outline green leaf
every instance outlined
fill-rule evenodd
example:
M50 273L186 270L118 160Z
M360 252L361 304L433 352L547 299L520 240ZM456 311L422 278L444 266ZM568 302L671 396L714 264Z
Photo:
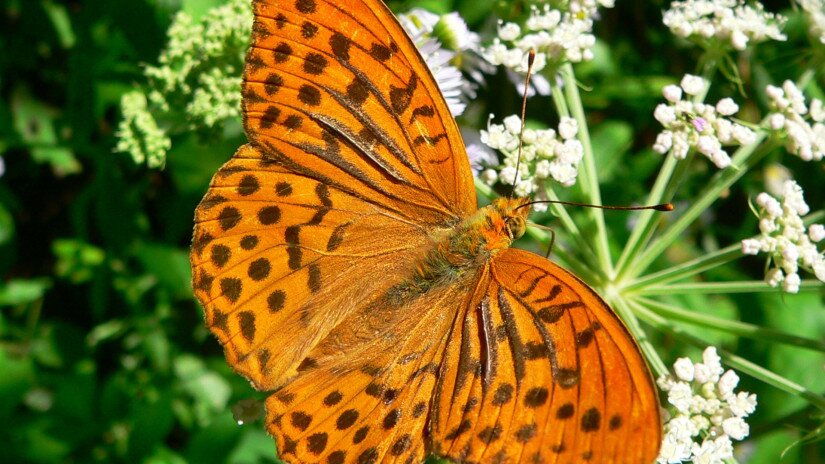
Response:
M622 164L626 154L633 142L633 129L631 125L625 121L609 120L598 125L591 134L591 139L597 168L597 172L600 182L610 182L615 176L617 167Z
M6 347L0 347L0 380L0 418L4 418L3 422L8 423L15 407L22 402L24 394L35 385L35 373L33 363L31 358L11 355Z
M52 248L53 252L57 258L57 262L55 266L55 274L59 277L66 279L75 284L85 283L93 277L95 271L105 260L105 252L99 248L81 241L72 239L59 239L52 242Z
M255 464L281 462L275 458L275 443L272 437L266 433L260 428L246 427L243 432L237 445L226 461L230 464Z
M135 251L135 257L142 265L146 272L155 277L160 285L172 295L178 298L187 299L191 298L191 274L188 253L180 248L162 244L145 242L139 244Z
M26 280L20 279L15 279L0 284L0 306L14 306L33 302L40 299L44 296L46 290L51 287L51 280L47 278L39 278Z
M11 103L14 119L14 126L19 137L31 150L33 159L37 162L50 164L57 175L63 176L80 172L81 166L70 149L60 144L55 127L54 119L56 111L35 99L23 85L19 85L12 91Z

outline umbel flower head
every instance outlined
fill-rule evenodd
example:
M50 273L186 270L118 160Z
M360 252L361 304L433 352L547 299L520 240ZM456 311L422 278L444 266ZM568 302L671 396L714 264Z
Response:
M574 63L591 60L593 56L592 48L595 44L595 37L592 33L594 18L598 12L598 7L613 7L614 0L582 0L569 2L566 9L555 9L546 4L541 8L532 5L530 15L523 26L512 22L500 22L498 26L498 35L491 45L482 49L482 56L493 65L502 65L508 69L510 78L522 93L527 90L529 96L534 90L543 95L550 94L550 85L546 78L537 73L550 64L552 68L567 62ZM536 53L533 68L535 72L531 85L531 89L523 89L523 83L519 75L527 72L528 56L532 50Z
M738 105L730 98L721 99L715 106L683 99L683 94L690 96L703 95L709 83L698 76L686 74L679 85L668 85L663 90L663 94L668 103L658 104L653 115L665 128L657 137L653 149L657 152L663 154L669 153L677 159L684 159L692 147L710 160L721 169L730 165L731 160L723 146L742 145L752 143L757 135L750 129L728 118L739 110Z
M756 395L745 392L734 392L740 377L733 371L723 369L715 347L707 347L703 353L703 361L695 364L688 358L680 358L674 364L674 374L661 377L657 381L662 391L667 394L669 416L664 425L665 434L657 463L680 463L687 460L696 463L721 463L725 460L733 457L732 440L743 440L749 433L749 427L744 419L756 409Z
M519 140L521 129L521 120L519 116L511 115L504 119L502 124L492 124L488 121L488 129L481 131L481 142L491 148L500 151L504 156L503 163L496 165L490 165L480 173L481 180L491 186L498 181L506 185L515 185L514 194L523 198L534 193L537 199L547 199L544 190L545 184L550 178L565 186L574 185L578 171L578 167L583 155L583 148L576 136L578 132L578 124L574 118L562 117L557 132L552 129L524 129L520 163L519 160ZM540 211L547 207L540 204L533 207Z
M148 88L125 94L120 101L124 119L119 124L117 150L130 153L136 163L146 162L151 167L164 166L166 153L171 146L169 133L172 129L209 135L222 132L225 122L239 119L241 110L241 72L252 25L252 12L248 0L230 0L227 4L211 10L198 21L182 11L176 15L168 31L168 43L160 55L156 66L147 66L144 72L149 82ZM174 122L183 120L184 124Z
M663 14L663 22L675 35L695 42L706 49L717 48L743 50L751 43L756 43L768 40L785 40L786 36L780 31L786 19L781 16L766 12L760 3L755 2L751 5L741 0L687 0L672 2L670 8Z
M767 85L766 92L771 101L773 111L768 118L769 128L786 140L786 149L805 161L821 161L825 155L825 105L821 100L813 98L808 106L802 92L792 81L786 80L781 87Z
M809 22L809 31L814 38L819 40L820 43L825 44L825 0L796 0L796 2L803 10Z
M777 287L781 283L784 291L791 293L798 293L801 278L798 273L800 268L813 272L818 280L825 282L825 252L820 252L817 248L817 244L825 240L825 227L821 224L813 224L806 228L801 217L809 212L809 208L804 199L801 187L795 181L789 180L784 183L781 201L764 192L759 194L756 199L758 211L760 234L758 238L748 239L741 241L743 253L753 255L766 252L773 265L769 267L765 277L767 283L773 287Z

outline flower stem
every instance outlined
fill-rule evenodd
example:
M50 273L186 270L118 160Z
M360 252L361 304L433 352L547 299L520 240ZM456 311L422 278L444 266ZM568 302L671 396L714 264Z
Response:
M724 332L754 339L780 343L822 352L825 352L825 342L798 336L774 329L759 326L743 322L730 320L681 308L676 306L667 304L650 299L639 299L637 302L671 321L675 320Z
M564 83L564 89L565 101L572 117L576 119L578 126L578 137L583 147L583 155L580 187L585 197L587 202L601 206L602 202L593 152L587 122L572 65L567 63L560 69L560 74ZM596 236L593 241L599 266L607 276L614 276L613 265L610 257L608 239L602 210L597 208L591 208L590 213L595 223L596 229Z
M637 294L646 296L653 295L690 294L713 294L736 293L780 293L779 289L771 287L763 281L757 281L715 282L694 282L652 286L646 288ZM806 280L801 282L799 290L802 292L819 292L825 287L824 283L817 280Z
M628 275L635 277L641 273L673 243L687 227L691 224L738 179L747 172L750 167L768 153L769 149L756 150L766 137L766 132L760 132L753 143L739 148L733 158L731 166L715 174L704 191L700 194L695 202L674 222L665 229L659 238L643 251L631 264Z
M621 281L628 264L630 257L636 256L639 252L648 242L658 222L652 220L656 212L652 210L645 210L640 212L638 220L623 250L616 267L617 280ZM674 157L668 156L659 172L653 187L647 199L647 204L656 204L664 202L664 193L668 184L672 177L678 162Z
M642 351L652 368L655 378L669 373L668 369L639 323L633 311L628 304L628 300L621 298L617 298L610 302L612 307L623 321Z
M754 378L792 395L801 397L820 409L825 410L825 397L815 393L798 384L771 371L724 350L720 349L724 362L731 367ZM633 309L638 316L657 329L668 332L677 338L701 348L708 345L703 340L686 332L680 328L670 324L668 320L640 304L635 302Z
M742 256L741 246L737 243L686 262L671 267L655 273L647 275L634 281L625 287L623 293L636 292L644 294L648 294L647 289L651 287L659 287L669 282L686 278L700 273L706 270L717 267L732 261Z

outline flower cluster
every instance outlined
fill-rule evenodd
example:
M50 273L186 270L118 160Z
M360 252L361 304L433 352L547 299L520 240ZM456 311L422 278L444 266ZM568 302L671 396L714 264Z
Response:
M730 165L731 159L722 146L753 143L757 135L750 129L727 118L738 111L738 105L730 98L721 99L715 106L683 99L683 93L692 96L703 95L708 84L703 78L689 74L684 76L679 86L669 85L663 89L663 94L668 103L658 104L653 115L665 128L657 137L653 149L657 152L663 154L670 152L676 159L684 159L692 147L712 161L720 169Z
M746 239L741 242L743 254L755 255L761 252L768 253L775 266L766 273L766 282L774 288L782 282L783 290L790 293L798 292L801 281L798 271L802 268L813 272L818 280L825 282L825 253L819 252L816 244L825 239L825 227L821 224L814 224L806 228L801 217L809 212L809 208L804 199L802 188L791 179L784 183L781 202L767 193L761 193L756 198L761 236L754 239Z
M465 99L475 98L477 85L483 83L483 72L491 72L491 67L477 53L480 41L479 36L470 30L459 14L455 12L440 16L423 9L417 8L399 16L399 21L412 38L436 79L440 89L446 100L453 116L459 116L466 108ZM473 81L466 80L461 71L465 72Z
M228 4L212 9L199 22L183 12L177 14L169 29L167 47L161 52L158 66L147 66L145 74L149 82L148 88L125 95L120 104L124 117L118 128L118 150L130 153L136 162L145 162L154 167L163 165L166 153L170 147L168 129L162 121L185 119L188 125L177 129L189 132L197 128L202 133L210 131L221 132L225 122L240 119L241 72L252 25L252 14L249 2L245 0L230 0Z
M159 168L164 166L166 153L171 147L171 140L163 130L159 128L148 108L146 96L138 91L133 91L124 94L121 98L121 110L123 118L120 122L117 133L118 141L116 145L117 151L131 154L135 163L141 164L145 163L151 168Z
M491 148L499 151L504 154L503 164L492 166L480 173L481 180L490 185L498 181L507 185L515 185L514 192L517 196L524 197L534 193L537 199L545 199L543 184L551 178L565 186L574 185L578 171L578 165L583 155L583 148L581 143L576 137L579 128L575 119L563 117L558 125L558 133L552 129L524 129L520 163L518 158L519 138L521 130L521 119L514 114L504 119L503 124L488 124L487 131L481 131L481 142ZM540 211L541 205L536 205Z
M674 364L674 374L659 378L658 383L663 392L667 393L670 417L665 424L665 434L657 463L678 463L688 460L698 463L721 463L725 460L733 457L732 440L743 440L749 433L749 425L743 420L756 409L756 395L745 392L733 392L740 379L733 370L724 371L715 347L707 347L703 353L703 362L694 364L689 358L680 358Z
M787 150L806 161L819 161L825 157L825 106L821 100L814 98L808 106L802 92L791 80L786 80L780 88L770 85L766 88L766 92L770 99L774 112L769 115L768 120L771 129L779 132L787 141Z
M612 8L614 0L584 0L570 2L566 11L555 9L546 4L540 9L534 5L523 28L516 23L508 22L501 22L498 27L498 35L490 46L482 50L482 54L490 63L503 66L516 73L527 72L528 56L532 49L536 52L533 70L540 71L549 63L555 66L565 62L574 63L591 60L593 56L592 48L596 41L592 33L593 19L599 6ZM534 76L534 85L541 94L549 93L549 83L540 76Z
M797 0L796 2L802 9L805 13L810 23L810 31L813 36L818 38L821 43L825 45L825 0Z
M704 48L731 47L736 50L744 50L749 42L756 43L768 40L785 40L786 36L780 31L786 19L781 16L766 12L760 3L747 4L742 0L686 0L673 2L663 16L663 22L677 36L694 41Z

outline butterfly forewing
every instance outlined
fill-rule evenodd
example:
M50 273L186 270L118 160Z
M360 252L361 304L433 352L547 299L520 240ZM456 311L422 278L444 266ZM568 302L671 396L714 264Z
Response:
M255 19L252 46L248 55L243 87L246 135L275 161L354 194L367 201L419 222L440 223L447 219L461 217L475 210L472 180L461 137L432 76L397 21L380 1L327 2L320 0L254 1Z

